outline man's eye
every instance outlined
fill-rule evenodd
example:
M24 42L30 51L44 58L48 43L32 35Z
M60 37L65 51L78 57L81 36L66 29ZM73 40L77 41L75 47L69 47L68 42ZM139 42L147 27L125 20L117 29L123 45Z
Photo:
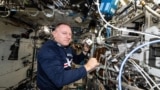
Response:
M68 34L64 32L63 32L62 34Z

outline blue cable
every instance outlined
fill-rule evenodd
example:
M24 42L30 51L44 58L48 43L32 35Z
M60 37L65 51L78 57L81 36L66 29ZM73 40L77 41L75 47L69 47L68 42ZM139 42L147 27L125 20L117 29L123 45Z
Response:
M106 29L106 36L108 39L111 35L111 29L112 28L108 27Z
M160 40L153 40L155 41L151 41L143 44L139 46L134 49L126 56L121 65L118 77L118 84L119 90L122 90L122 86L121 88L122 84L121 81L122 71L125 64L128 59L134 52L143 47L147 45L148 45L160 42Z

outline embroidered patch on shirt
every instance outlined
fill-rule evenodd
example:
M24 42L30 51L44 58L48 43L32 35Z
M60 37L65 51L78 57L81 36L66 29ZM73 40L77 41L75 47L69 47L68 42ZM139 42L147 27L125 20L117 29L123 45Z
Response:
M64 68L71 67L72 59L69 60L67 57L66 60L68 62L64 63Z

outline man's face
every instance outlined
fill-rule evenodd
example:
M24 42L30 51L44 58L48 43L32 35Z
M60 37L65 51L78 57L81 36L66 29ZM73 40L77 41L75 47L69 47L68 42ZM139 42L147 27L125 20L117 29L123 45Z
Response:
M56 42L57 42L64 46L68 46L70 43L72 39L72 32L70 27L66 25L61 25L55 29L56 30L52 32L53 35Z

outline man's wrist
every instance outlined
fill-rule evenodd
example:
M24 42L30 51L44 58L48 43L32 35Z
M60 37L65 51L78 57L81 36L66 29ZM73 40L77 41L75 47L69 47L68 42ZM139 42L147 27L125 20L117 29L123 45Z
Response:
M90 69L87 65L84 65L85 68L88 73Z

